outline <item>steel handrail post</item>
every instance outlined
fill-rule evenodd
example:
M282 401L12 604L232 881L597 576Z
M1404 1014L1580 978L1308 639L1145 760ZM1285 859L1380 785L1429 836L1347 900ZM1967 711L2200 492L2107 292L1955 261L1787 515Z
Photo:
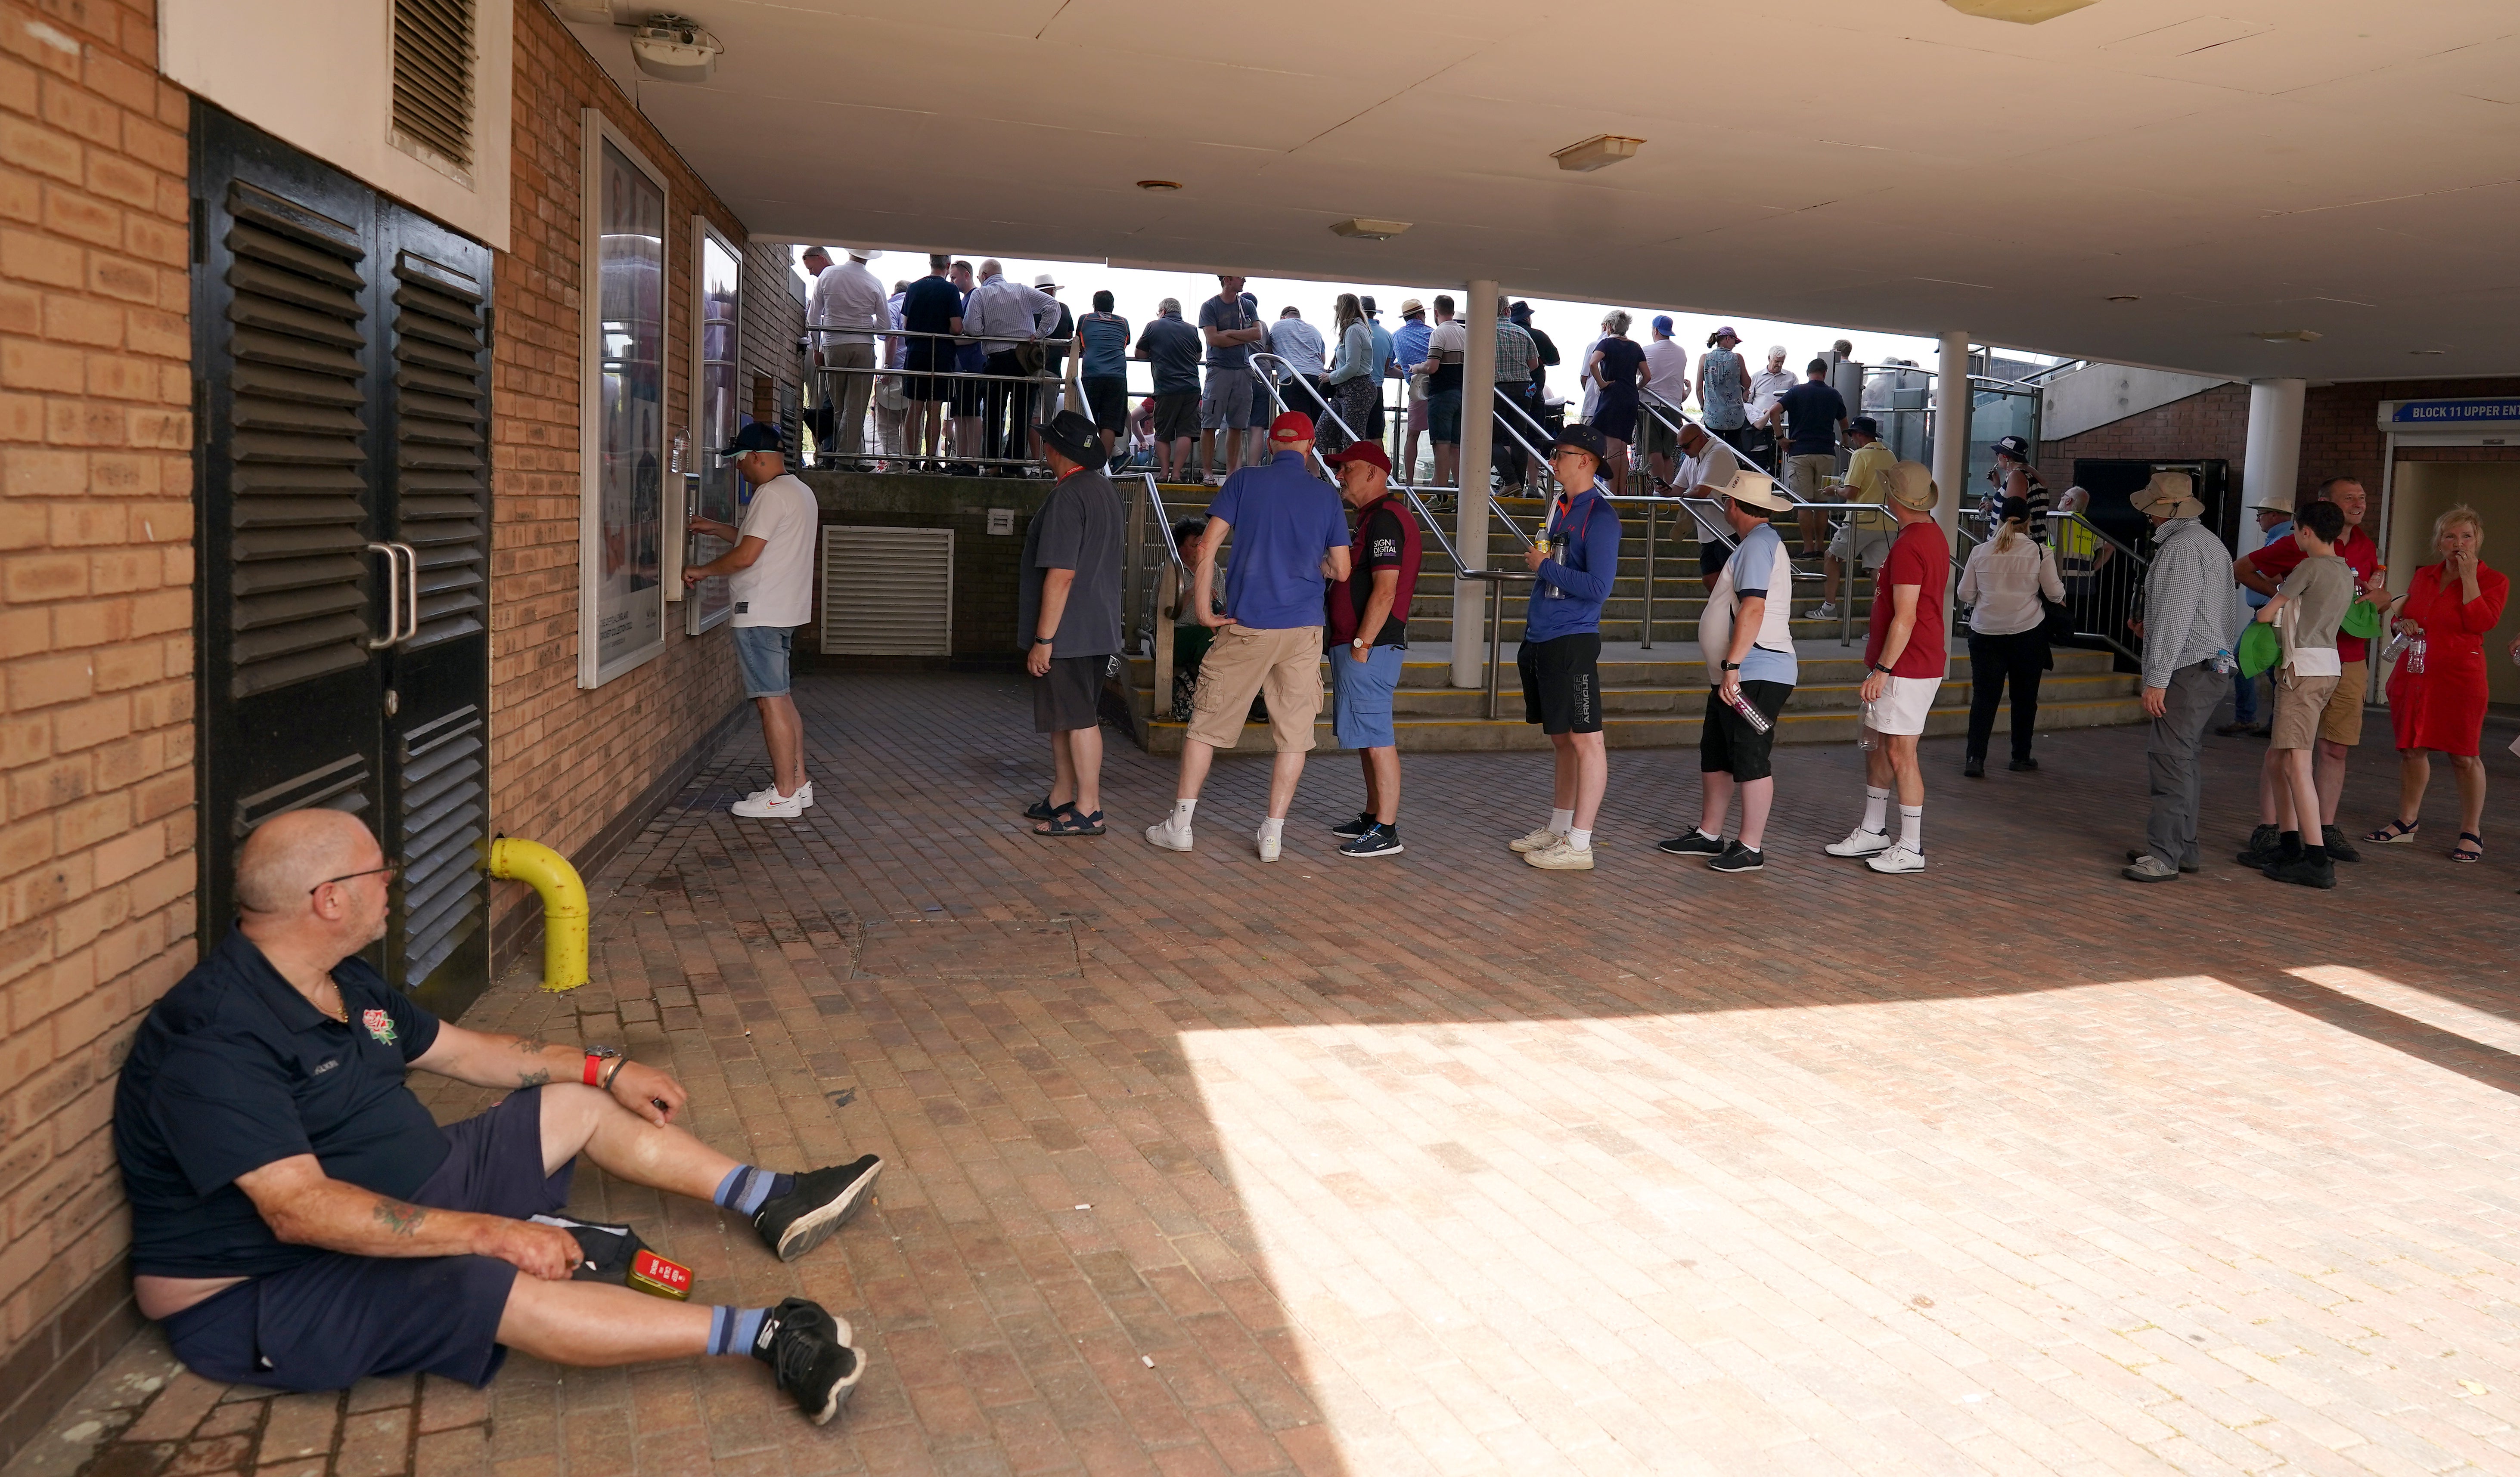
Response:
M1656 571L1656 538L1659 508L1649 504L1647 508L1647 523L1645 547L1645 575L1641 631L1641 649L1651 649L1653 643L1653 616Z

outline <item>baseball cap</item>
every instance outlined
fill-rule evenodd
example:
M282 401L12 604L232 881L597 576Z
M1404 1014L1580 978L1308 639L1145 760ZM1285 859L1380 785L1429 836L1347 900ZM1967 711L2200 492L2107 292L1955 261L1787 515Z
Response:
M783 440L777 425L755 421L743 425L729 443L717 453L720 460L731 460L752 452L784 452Z
M1588 424L1578 423L1567 426L1557 434L1552 443L1552 451L1564 446L1593 455L1597 460L1606 461L1606 440L1598 428Z
M1273 444L1289 444L1312 440L1316 434L1312 418L1300 412L1288 411L1281 414L1270 423L1270 439Z
M1651 321L1651 328L1656 332L1667 336L1672 334L1674 327L1674 320L1669 314L1655 316Z
M1380 445L1371 440L1359 440L1350 444L1346 449L1324 458L1326 464L1334 468L1352 463L1361 463L1380 469L1387 474L1392 470L1389 458Z

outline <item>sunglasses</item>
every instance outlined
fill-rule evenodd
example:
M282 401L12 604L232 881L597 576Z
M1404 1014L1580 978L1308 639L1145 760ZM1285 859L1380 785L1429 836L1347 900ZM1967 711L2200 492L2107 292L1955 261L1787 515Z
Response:
M307 890L310 896L324 887L370 875L382 875L389 879L400 872L402 863L388 863L381 867L326 879Z

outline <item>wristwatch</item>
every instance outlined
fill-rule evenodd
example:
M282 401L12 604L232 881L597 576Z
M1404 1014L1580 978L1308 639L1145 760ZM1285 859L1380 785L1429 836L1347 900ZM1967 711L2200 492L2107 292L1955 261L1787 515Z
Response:
M585 1085L608 1089L609 1083L626 1059L618 1049L608 1046L592 1045L585 1048L582 1080ZM608 1067L604 1064L608 1062L612 1064Z
M1051 644L1055 643L1056 637L1042 637L1036 636L1031 644L1035 646Z
M1741 664L1728 660L1720 663L1720 670L1736 671L1741 669Z
M1367 643L1361 636L1351 641L1350 646L1353 650L1362 650L1366 649Z
M1873 663L1871 670L1886 676L1895 674L1890 666L1878 663Z

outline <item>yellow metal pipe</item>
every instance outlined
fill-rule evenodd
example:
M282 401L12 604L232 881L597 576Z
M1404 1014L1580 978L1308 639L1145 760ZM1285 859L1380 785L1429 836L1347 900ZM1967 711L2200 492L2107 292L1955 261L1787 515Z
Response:
M487 871L491 877L523 881L532 887L543 901L546 933L543 990L556 992L570 990L586 984L589 978L589 900L583 882L571 865L556 850L532 840L502 836L490 842Z

